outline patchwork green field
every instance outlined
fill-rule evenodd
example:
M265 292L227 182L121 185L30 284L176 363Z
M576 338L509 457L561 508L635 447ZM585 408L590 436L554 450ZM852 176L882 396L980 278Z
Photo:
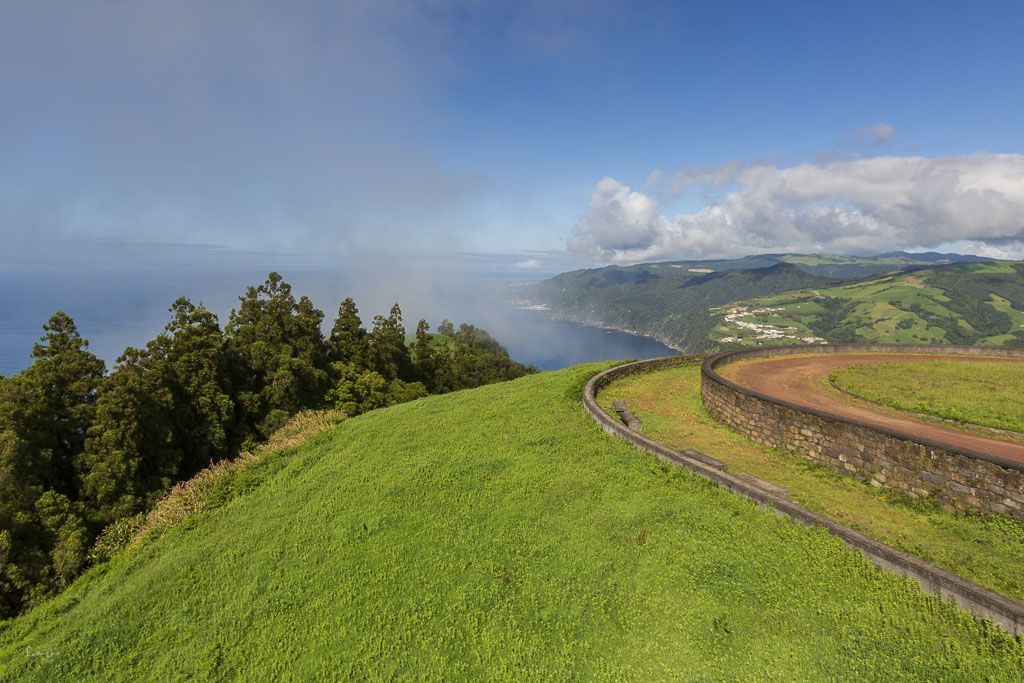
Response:
M614 382L603 390L598 399L607 409L615 399L625 400L631 411L643 421L645 435L675 449L697 449L726 463L731 473L748 473L786 488L798 502L808 508L1017 600L1024 600L1024 524L1003 518L948 513L926 502L912 501L891 490L879 489L789 453L757 444L713 419L704 408L700 396L700 367L696 361L676 367L632 376Z
M945 360L859 364L842 368L831 373L830 379L836 386L861 398L895 408L946 419L1005 430L1024 432L1024 364L990 363L977 362L961 363Z
M0 678L7 680L271 679L352 678L728 680L1014 679L1024 667L1024 645L902 578L881 572L820 529L801 527L677 468L670 467L601 432L580 406L581 386L604 365L589 365L376 410L345 422L333 431L236 472L217 505L85 574L59 597L0 627Z
M1024 262L990 262L946 266L892 274L842 285L805 289L740 301L710 311L716 320L710 335L712 342L723 349L760 344L787 344L825 340L835 343L870 342L915 344L936 344L1024 345Z

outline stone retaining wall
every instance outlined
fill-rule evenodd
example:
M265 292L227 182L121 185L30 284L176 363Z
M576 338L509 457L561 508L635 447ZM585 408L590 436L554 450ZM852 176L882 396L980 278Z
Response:
M605 431L664 461L686 468L702 477L788 517L798 523L823 527L850 548L862 553L875 565L884 570L896 572L917 581L926 592L952 601L965 610L989 620L1018 638L1024 635L1024 605L960 577L809 510L787 498L741 477L729 474L723 464L700 452L691 450L675 451L630 429L604 411L597 402L598 390L613 381L627 376L661 369L694 359L677 356L620 365L597 374L585 386L583 396L584 409Z
M701 385L702 401L711 415L760 443L798 453L810 459L881 487L896 489L916 498L936 498L947 508L1005 514L1024 520L1024 467L1020 463L879 427L777 399L735 384L719 375L716 368L738 360L807 353L859 353L872 352L924 354L953 354L1024 358L1024 349L947 346L904 346L865 344L758 348L725 353L709 358L702 366Z

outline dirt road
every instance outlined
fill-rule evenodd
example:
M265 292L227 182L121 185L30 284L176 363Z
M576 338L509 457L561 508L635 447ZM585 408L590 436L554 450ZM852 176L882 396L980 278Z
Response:
M874 426L897 430L916 438L924 438L1024 463L1024 440L1016 440L1011 436L967 430L917 417L852 397L831 386L828 381L829 374L838 367L853 364L893 361L910 362L923 362L940 359L961 362L992 362L1021 363L1021 359L988 357L874 353L837 353L791 356L741 361L718 368L722 376L740 385L778 399L845 417L856 419Z

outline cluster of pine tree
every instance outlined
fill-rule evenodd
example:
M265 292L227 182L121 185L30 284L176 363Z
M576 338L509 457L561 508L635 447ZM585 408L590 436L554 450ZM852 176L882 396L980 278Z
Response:
M215 314L182 298L172 303L170 320L163 332L143 348L128 348L107 376L103 361L93 355L70 317L58 311L44 327L44 336L32 351L33 365L15 376L0 379L0 618L8 617L62 589L87 566L91 544L105 526L148 509L173 483L190 478L203 468L264 440L294 414L305 409L336 407L351 415L425 396L514 378L536 370L510 360L506 350L485 332L468 324L455 329L446 320L432 336L425 320L418 323L414 341L409 345L397 303L387 316L376 316L369 332L364 328L354 300L345 298L329 336L322 333L323 313L305 296L297 299L278 273L271 273L263 284L248 288L222 331Z

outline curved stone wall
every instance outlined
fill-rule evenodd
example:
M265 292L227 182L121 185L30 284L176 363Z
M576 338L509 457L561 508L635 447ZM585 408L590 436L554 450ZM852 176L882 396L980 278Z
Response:
M662 460L687 469L702 477L788 517L800 524L821 526L853 550L863 553L873 564L884 570L897 572L918 582L925 591L952 601L965 610L990 620L1014 636L1024 636L1024 605L967 580L807 509L792 500L739 477L729 474L721 463L703 453L691 450L675 451L628 428L601 408L597 400L598 390L612 382L630 375L660 370L682 362L693 361L693 357L675 356L635 362L610 368L592 377L585 386L583 394L584 409L607 433L625 440L637 448Z
M704 405L712 416L762 444L791 451L878 486L895 489L917 498L936 498L949 508L1005 514L1024 520L1024 467L1020 463L879 427L775 398L741 386L722 377L716 368L738 360L810 353L867 353L874 352L943 355L949 354L1024 358L1024 349L953 346L914 346L871 344L768 347L728 352L711 357L702 364L701 392Z

